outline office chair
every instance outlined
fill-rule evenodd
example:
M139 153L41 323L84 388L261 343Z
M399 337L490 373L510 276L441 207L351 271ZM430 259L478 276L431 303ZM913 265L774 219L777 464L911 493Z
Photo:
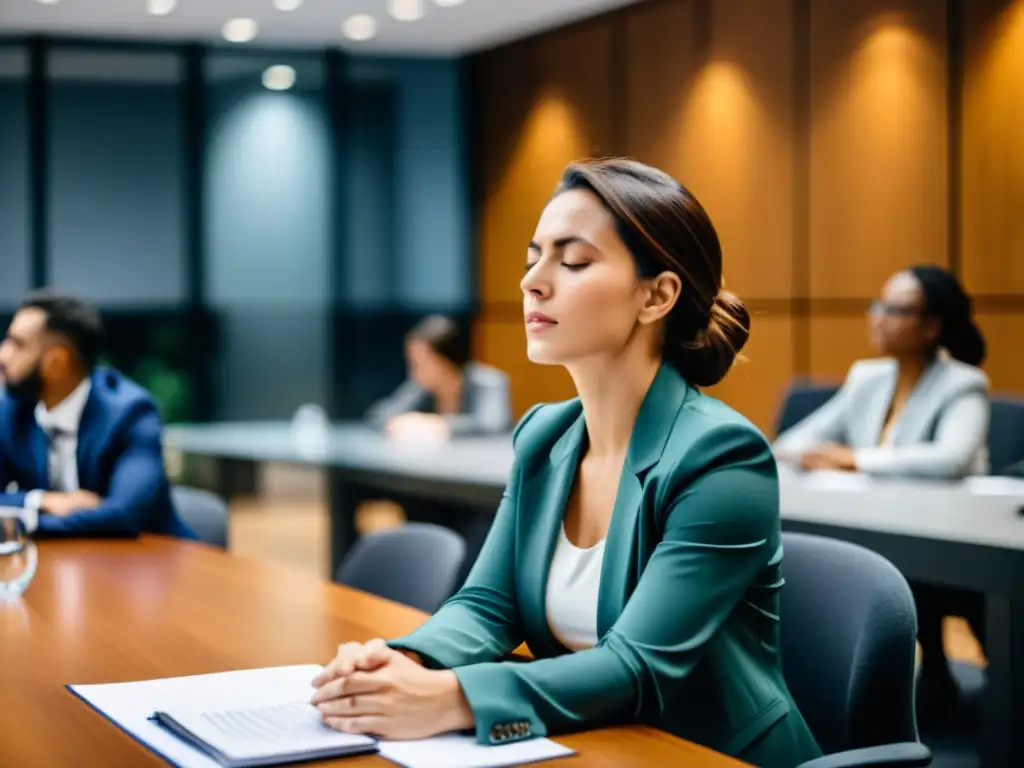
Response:
M400 527L370 534L360 538L338 568L334 580L338 583L408 605L428 613L434 613L457 588L456 580L466 556L466 543L461 535L445 527L427 523L406 523Z
M931 751L918 741L914 704L916 615L911 589L899 571L885 558L858 545L820 536L783 532L785 586L781 593L781 644L783 671L792 694L825 756L805 763L799 768L863 768L867 766L930 766Z
M992 474L1014 474L1015 465L1024 469L1024 399L1007 397L992 397L988 441L989 457Z
M179 515L199 536L203 542L225 549L228 547L228 511L226 503L218 496L208 491L196 488L175 485L171 489L172 501Z
M780 410L776 420L775 431L776 436L793 426L825 404L838 390L838 386L830 385L817 385L806 382L794 382L788 389L784 396Z

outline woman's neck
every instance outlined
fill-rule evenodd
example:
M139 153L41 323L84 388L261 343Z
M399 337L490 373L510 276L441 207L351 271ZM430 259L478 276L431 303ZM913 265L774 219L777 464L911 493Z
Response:
M568 367L582 403L588 438L588 454L594 457L616 457L626 454L639 410L661 364L660 359L634 354L627 354L613 360L604 359L582 362Z
M920 356L900 358L897 361L897 391L911 391L931 361L932 357Z

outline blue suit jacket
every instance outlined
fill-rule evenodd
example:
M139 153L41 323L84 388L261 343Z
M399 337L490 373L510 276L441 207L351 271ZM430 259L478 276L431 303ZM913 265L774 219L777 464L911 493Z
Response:
M172 504L163 462L161 437L162 425L156 404L144 389L115 370L100 367L91 376L91 390L81 417L77 446L79 487L100 496L105 501L101 507L74 513L63 518L40 513L38 534L52 536L134 536L146 532L196 539L195 534L177 515ZM0 506L24 507L26 492L35 489L49 490L46 436L35 420L34 405L0 395L0 492ZM6 492L12 483L17 485L18 491Z

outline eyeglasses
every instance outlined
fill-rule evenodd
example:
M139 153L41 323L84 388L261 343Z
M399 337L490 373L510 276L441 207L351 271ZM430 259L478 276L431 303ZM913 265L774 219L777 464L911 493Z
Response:
M891 317L906 318L918 316L922 313L918 308L906 305L901 305L889 303L881 300L876 300L871 303L869 310L869 314L874 315L882 315Z

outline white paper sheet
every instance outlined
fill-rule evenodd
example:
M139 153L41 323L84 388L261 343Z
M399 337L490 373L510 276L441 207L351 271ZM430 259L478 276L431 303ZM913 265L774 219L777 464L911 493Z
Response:
M155 712L249 710L308 701L312 694L311 681L321 669L317 664L249 670L117 684L69 685L70 689L118 726L180 768L218 768L218 763L148 718ZM574 751L547 739L539 738L498 746L480 746L472 737L452 734L418 741L379 741L380 755L407 768L501 768L572 755Z
M496 746L479 745L472 737L460 735L444 735L424 740L380 742L380 755L406 768L504 768L574 755L575 751L545 738L537 738Z

